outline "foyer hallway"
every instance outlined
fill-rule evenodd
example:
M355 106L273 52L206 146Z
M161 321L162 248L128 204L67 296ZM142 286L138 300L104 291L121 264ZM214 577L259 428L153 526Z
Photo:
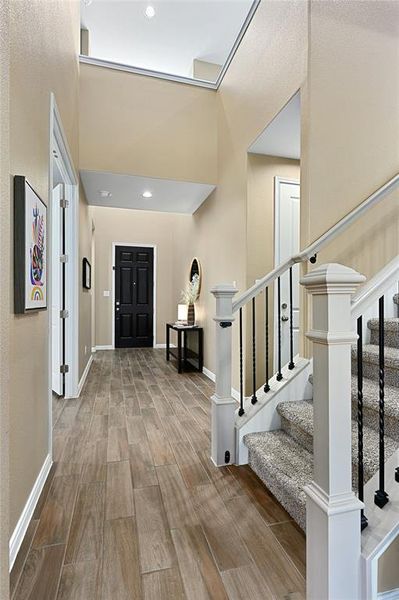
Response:
M248 467L226 467L219 469L210 462L210 381L202 374L178 374L172 365L167 363L161 350L139 349L97 352L81 398L54 403L54 463L11 575L12 600L160 600L201 599L299 600L305 598L305 538L293 521Z

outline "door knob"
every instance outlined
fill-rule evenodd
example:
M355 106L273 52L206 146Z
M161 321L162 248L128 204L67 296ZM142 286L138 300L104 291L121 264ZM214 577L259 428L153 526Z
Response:
M284 323L285 322L289 321L289 317L285 315L281 317L281 319Z

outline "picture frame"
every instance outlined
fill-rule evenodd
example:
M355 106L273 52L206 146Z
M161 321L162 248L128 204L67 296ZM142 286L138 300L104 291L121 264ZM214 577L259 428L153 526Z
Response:
M24 176L16 175L14 180L14 314L24 314L47 309L47 206L33 188Z
M82 263L82 284L84 289L90 290L91 288L91 265L87 258L85 257L84 256Z

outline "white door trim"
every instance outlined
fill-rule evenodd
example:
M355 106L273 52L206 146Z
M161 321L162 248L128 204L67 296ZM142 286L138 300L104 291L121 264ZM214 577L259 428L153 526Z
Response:
M295 179L285 178L286 177L274 176L274 229L273 233L274 237L274 268L278 266L281 262L279 237L281 213L280 208L280 188L281 184L294 184L300 186L300 181ZM274 341L273 348L273 360L274 372L277 372L278 367L277 364L277 352L276 317L278 309L277 294L277 280L274 287L274 289L273 332L273 337Z
M115 295L115 263L116 247L119 246L151 248L154 250L153 257L153 331L153 347L157 347L156 336L156 319L157 279L157 246L154 244L137 243L125 242L112 242L112 275L111 312L112 334L112 349L115 349L115 317L114 313ZM101 348L96 345L97 350Z
M66 303L69 315L66 321L66 337L65 341L66 355L66 362L69 366L69 371L65 379L65 398L71 398L76 397L78 392L79 323L78 315L79 293L79 180L71 158L70 152L57 105L55 95L51 92L50 97L49 157L49 200L52 196L53 184L53 161L56 161L64 180L65 193L69 202L68 213L69 217L66 221L66 251L68 255L68 261L66 265L66 278L68 282L66 289ZM52 356L51 339L51 324L50 311L48 311L48 336L49 340L48 361L48 395L49 424L48 439L50 456L52 456L52 409L51 360ZM48 231L51 231L51 202L49 201L48 212L49 216ZM50 262L48 272L51 273L51 239L49 235L50 252L48 254ZM51 286L47 289L51 295ZM51 306L51 296L48 305Z

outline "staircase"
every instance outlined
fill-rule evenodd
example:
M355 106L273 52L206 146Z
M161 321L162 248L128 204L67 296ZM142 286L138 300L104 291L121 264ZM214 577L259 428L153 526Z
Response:
M313 480L313 402L307 401L282 402L276 407L281 420L281 429L273 431L247 434L244 438L244 442L248 448L250 466L304 531L306 526L306 495L302 488ZM379 467L378 449L379 445L379 370L378 355L379 323L378 319L370 319L367 325L370 332L370 343L363 346L363 391L364 481L367 482L377 471ZM384 322L385 354L385 455L386 461L399 446L399 318L386 318ZM352 376L352 452L353 486L357 487L357 401L357 377ZM357 348L352 348L352 372L356 374L357 364ZM399 295L395 294L394 302L399 305Z

